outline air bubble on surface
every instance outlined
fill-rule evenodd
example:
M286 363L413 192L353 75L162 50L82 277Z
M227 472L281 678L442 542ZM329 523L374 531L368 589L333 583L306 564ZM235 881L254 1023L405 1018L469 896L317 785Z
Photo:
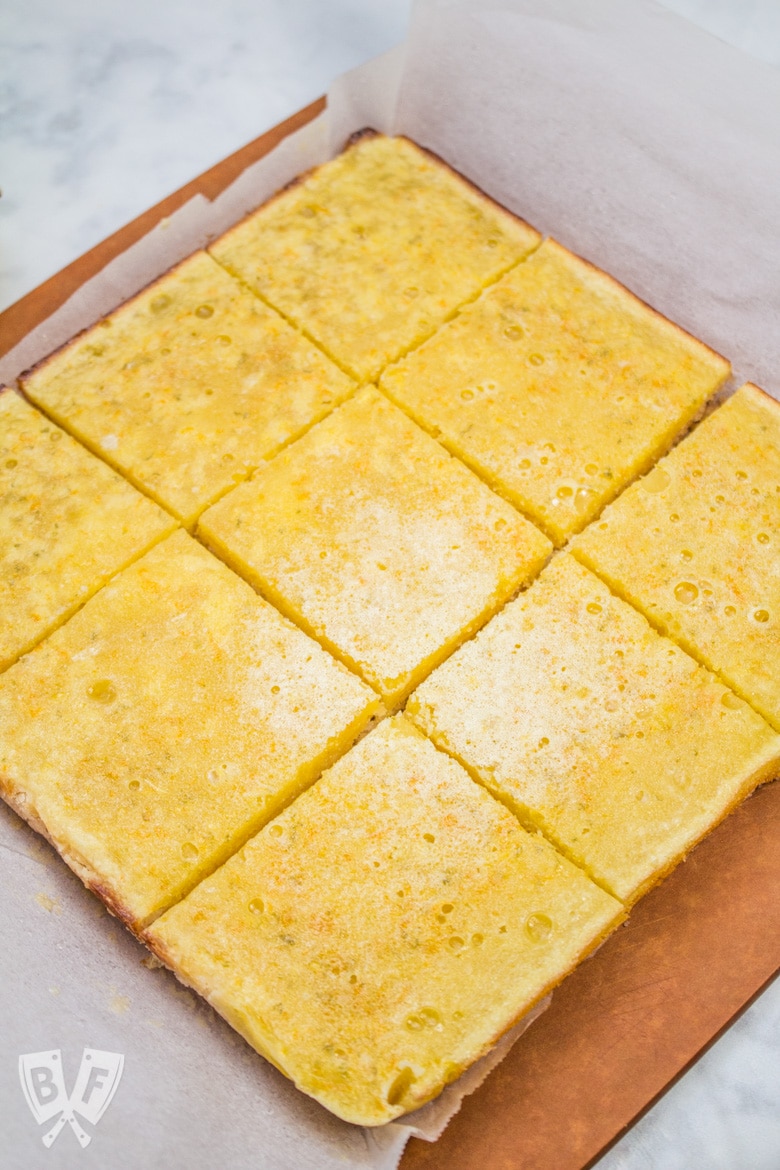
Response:
M769 543L770 538L768 534L764 532L759 532L756 538L759 543L764 544Z
M162 293L154 297L150 303L150 308L153 313L157 313L168 307L171 303L171 297L167 294Z
M435 840L435 836L430 833L423 833L423 839L428 842L432 844Z
M448 944L451 950L456 953L460 952L465 946L465 940L459 936L453 936L448 939Z
M695 584L685 581L677 584L674 590L674 595L677 601L685 605L690 604L695 601L699 594L698 588Z
M153 359L152 359L151 355L141 353L136 355L127 361L122 368L129 371L133 371L143 366L151 363Z
M511 340L518 340L523 337L523 329L517 325L509 325L504 330L504 335Z
M690 562L693 558L693 553L687 549L683 549L680 554L682 559L687 562Z
M128 782L128 786L130 790L134 791L138 791L140 788L140 781L136 779L133 779Z
M460 395L461 399L465 401L471 401L474 397L474 393L471 389L465 388L467 389L462 390Z
M760 608L754 610L752 615L755 621L761 623L765 623L769 621L770 615L766 609Z
M117 698L117 693L114 685L109 679L101 679L91 684L87 689L87 693L88 697L95 701L106 705L111 703Z
M253 899L249 903L249 910L254 914L258 915L264 913L265 905L262 899L258 897Z
M193 843L187 842L182 845L181 850L182 857L186 860L193 861L197 859L199 855L199 850Z
M732 605L726 605L724 609L724 614L727 616L733 616L737 613L736 608Z
M553 924L551 920L546 914L540 913L534 913L527 918L525 924L525 932L530 939L535 942L543 942L548 938L552 930Z
M389 1105L394 1106L400 1104L402 1100L416 1080L416 1078L411 1068L405 1066L397 1075L388 1089L386 1098Z
M212 306L208 304L202 304L196 308L195 315L200 318L205 319L209 318L214 315L214 310Z
M602 612L602 606L596 602L590 602L586 607L587 612L591 614L596 615Z
M278 838L282 835L284 830L282 826L278 824L271 824L269 831L271 835Z
M575 497L575 510L581 514L585 513L590 507L595 497L595 492L590 488L582 486L577 491Z
M742 703L740 699L730 691L725 691L721 697L721 702L724 707L734 710L742 708Z
M667 489L671 481L671 478L668 472L663 468L657 467L640 481L640 486L646 491L652 494L659 493Z

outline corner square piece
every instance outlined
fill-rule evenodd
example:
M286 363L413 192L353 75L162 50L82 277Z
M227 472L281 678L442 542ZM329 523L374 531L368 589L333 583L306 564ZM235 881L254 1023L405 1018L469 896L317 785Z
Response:
M25 392L70 431L190 527L201 510L224 494L353 391L354 383L286 321L238 283L204 252L196 253L22 378Z
M0 793L34 827L48 836L74 871L136 931L218 865L351 744L380 706L370 689L280 615L190 537L180 530L111 582L72 619L0 678Z
M730 363L649 308L610 277L549 239L524 263L516 267L415 353L383 375L381 388L492 485L542 526L559 545L580 529L631 480L667 450L728 376Z
M177 522L10 389L0 390L0 671L7 667L70 616L116 573L177 527Z
M437 671L412 695L406 711L437 743L463 761L494 792L514 808L523 822L540 828L563 851L617 897L630 904L670 870L691 847L757 785L780 773L780 737L743 701L667 639L655 632L645 619L566 553L557 555L536 583Z
M624 917L623 908L537 835L524 832L513 816L418 732L402 715L377 727L235 857L153 925L146 938L157 954L302 1090L347 1121L377 1126L423 1104L481 1056Z
M552 547L545 537L377 391L367 387L202 517L198 531L214 550L278 606L376 687L390 705L397 705L425 674L486 619L541 568Z
M316 340L339 364L361 380L372 380L385 365L425 338L458 307L535 248L541 239L537 232L489 199L441 162L406 139L365 135L338 157L309 173L210 246L211 255Z
M598 522L579 537L571 550L641 610L661 629L721 676L780 731L780 404L756 387L747 383L606 511Z

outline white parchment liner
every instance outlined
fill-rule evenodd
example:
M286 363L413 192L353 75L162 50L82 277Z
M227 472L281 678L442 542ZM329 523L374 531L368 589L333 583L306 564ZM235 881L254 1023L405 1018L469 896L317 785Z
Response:
M647 0L422 0L415 8L408 44L337 80L329 94L327 111L245 172L214 202L199 195L110 264L0 361L0 382L7 382L196 248L202 246L304 169L335 155L350 133L365 126L407 134L440 154L500 201L617 277L650 303L731 359L739 379L750 378L780 397L780 73L732 49ZM133 1170L137 1167L187 1166L189 1170L393 1170L411 1131L432 1140L515 1039L512 1035L432 1104L400 1123L369 1131L341 1122L298 1091L167 973L142 968L146 952L85 891L49 848L3 806L0 810L0 1004L0 1100L4 1122L3 1166ZM84 1045L125 1054L124 1079L90 1146L82 1151L67 1128L47 1152L19 1088L16 1065L19 1054L60 1047L71 1086Z

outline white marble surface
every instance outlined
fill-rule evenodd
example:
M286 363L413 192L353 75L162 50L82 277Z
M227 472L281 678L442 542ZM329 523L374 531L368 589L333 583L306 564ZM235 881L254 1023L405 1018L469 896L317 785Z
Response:
M132 5L109 0L0 0L0 307L4 307L164 195L323 92L335 75L388 48L403 37L409 0L226 0L221 4L197 0L135 0ZM780 985L778 981L598 1164L598 1170L780 1170ZM667 0L669 6L758 57L780 66L780 0Z

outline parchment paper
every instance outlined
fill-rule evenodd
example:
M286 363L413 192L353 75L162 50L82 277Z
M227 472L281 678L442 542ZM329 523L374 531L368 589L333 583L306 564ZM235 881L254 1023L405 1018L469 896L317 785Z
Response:
M439 153L511 209L620 278L638 294L733 360L737 374L780 396L780 74L701 32L647 0L423 0L415 6L409 44L337 80L330 93L328 111L250 168L213 203L198 196L92 280L0 362L0 381L12 381L21 371L218 233L301 171L335 154L349 134L366 125L407 134ZM393 1170L411 1130L432 1139L490 1066L484 1062L403 1125L366 1130L340 1122L294 1088L167 972L144 969L145 952L80 885L44 842L0 805L0 893L2 1018L0 1076L5 1166L13 1170L185 1166L192 1170L344 1170ZM16 1067L19 1054L62 1048L68 1087L72 1086L83 1046L125 1054L124 1078L88 1149L80 1149L68 1126L48 1152L21 1093ZM491 1057L500 1060L512 1036Z

